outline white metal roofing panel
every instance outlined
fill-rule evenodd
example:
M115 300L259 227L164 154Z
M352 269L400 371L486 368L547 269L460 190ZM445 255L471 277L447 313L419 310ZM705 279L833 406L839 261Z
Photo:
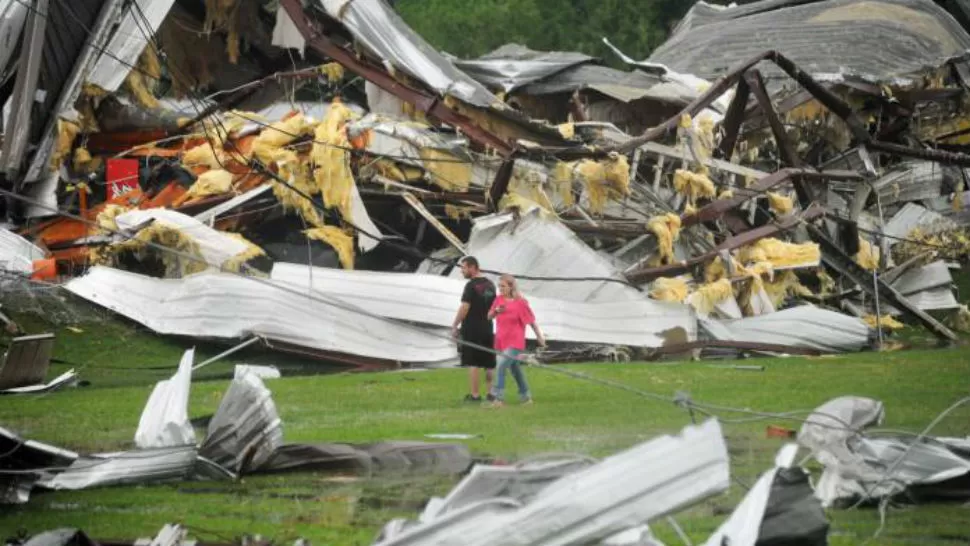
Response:
M32 261L44 258L45 254L42 250L22 237L6 229L0 229L0 269L23 274L30 274L33 270Z
M446 361L457 357L456 345L445 335L437 335L370 317L346 309L347 305L327 296L325 304L319 294L312 300L306 295L276 288L263 281L222 273L201 273L181 279L158 279L100 266L66 284L66 288L74 294L112 310L161 334L203 338L236 339L252 335L307 348L397 361L421 363Z
M557 282L533 280L522 278L517 282L523 292L532 296L547 297L576 302L629 302L647 296L628 284L612 265L555 218L546 217L539 210L535 209L516 220L512 214L488 216L476 220L466 248L469 254L476 257L484 270L499 271L519 276L571 278L599 278L612 280L570 281ZM461 275L457 270L451 276L457 278Z
M908 270L892 283L893 288L908 297L919 292L941 288L949 289L953 282L952 274L944 261L939 260L924 266Z
M87 78L88 82L96 85L109 92L117 92L148 43L148 38L158 30L174 3L174 0L136 0L126 7L119 25L92 68Z
M827 352L844 352L860 350L868 345L869 328L862 320L840 313L805 305L758 316L738 320L724 321L701 319L699 324L713 339L722 340L764 343L807 348Z
M324 268L309 268L305 265L277 263L272 270L271 280L306 290L312 286L315 293L332 295L354 306L385 317L442 327L451 325L458 308L465 280L424 274L353 271ZM525 293L536 315L538 323L548 339L581 343L616 344L658 348L663 342L660 333L675 327L683 328L690 339L696 339L696 320L689 306L656 301L641 297L622 302L576 302L555 298L535 296Z

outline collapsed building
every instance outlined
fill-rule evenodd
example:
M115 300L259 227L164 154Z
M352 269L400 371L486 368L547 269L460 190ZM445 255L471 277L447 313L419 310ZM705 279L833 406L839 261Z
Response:
M478 255L488 274L517 274L554 346L542 359L645 358L691 351L817 354L880 347L885 334L907 323L923 326L947 342L970 316L954 295L952 272L969 253L967 92L969 36L957 9L925 0L767 0L741 6L693 5L667 42L641 62L614 48L624 71L579 52L539 52L512 43L477 59L455 59L426 44L383 0L246 2L39 0L0 2L0 66L3 76L3 210L8 229L0 260L21 276L66 278L65 290L164 334L227 340L260 337L272 346L356 365L453 363L457 349L446 334L462 287L455 264L463 254Z

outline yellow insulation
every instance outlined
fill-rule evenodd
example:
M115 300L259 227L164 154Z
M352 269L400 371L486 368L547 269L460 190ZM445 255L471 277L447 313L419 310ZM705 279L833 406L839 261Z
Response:
M506 211L516 209L523 212L534 207L538 207L548 213L551 209L523 194L519 192L509 191L500 199L498 207L500 211Z
M557 128L561 136L566 139L570 139L574 138L575 134L575 125L572 123L565 123L557 126Z
M689 289L686 281L681 278L670 278L662 277L655 280L652 284L649 296L654 299L662 301L678 302L682 302L687 298Z
M611 153L609 158L606 162L606 181L610 189L622 196L628 196L630 192L630 166L627 157L621 154Z
M665 264L672 263L674 259L673 244L678 238L681 226L681 221L678 215L671 213L649 219L646 228L656 236L658 244L658 250L660 257L660 263Z
M280 177L290 186L309 196L317 192L311 184L307 168L299 159L295 152L291 150L276 150L273 158L276 163ZM323 221L314 205L296 191L281 183L273 182L273 193L285 210L295 210L307 224L317 227L323 226Z
M324 120L317 126L311 151L311 162L313 166L313 179L317 191L322 193L324 204L327 208L337 208L343 218L352 222L351 201L354 182L350 164L350 144L346 134L346 123L354 117L352 111L336 99L332 104Z
M205 0L206 17L204 24L205 33L215 30L223 30L227 32L227 54L231 63L237 64L240 52L240 37L237 19L235 16L237 0Z
M572 189L573 185L573 169L576 163L557 162L552 173L552 183L564 206L569 207L573 205L575 200Z
M879 317L877 327L877 319L876 315L871 314L863 317L863 320L870 328L875 329L880 326L883 330L894 331L904 329L905 325L890 315L883 315Z
M265 251L261 248L238 233L226 232L222 232L223 234L233 238L245 244L247 248L226 261L222 265L222 269L231 272L240 272L242 268L243 264L254 258L265 255Z
M502 202L505 207L512 207L527 208L533 205L537 205L549 212L554 212L554 206L543 188L543 182L539 174L534 171L527 171L524 176L514 176L510 183L507 191L500 203L500 208L503 208ZM511 202L512 196L520 197L524 199L516 203ZM506 200L507 196L510 200Z
M706 115L699 118L697 122L697 127L696 140L698 145L695 149L699 152L701 162L711 158L714 145L714 122L711 117Z
M475 210L471 207L464 207L451 204L445 204L444 209L445 214L450 218L456 220L460 220L464 218L471 218L472 211Z
M154 47L149 44L143 50L136 64L136 69L130 71L124 82L126 88L138 104L144 108L155 109L159 107L159 103L152 91L156 83L161 77L161 64L158 58Z
M317 240L325 243L332 247L336 252L343 268L349 270L354 268L354 252L353 237L336 226L323 226L306 230L303 233L310 239Z
M103 162L101 157L94 158L86 148L82 146L75 149L73 157L73 169L77 172L84 174L88 174L96 171Z
M951 321L951 326L956 330L967 333L970 333L970 310L967 305L961 305L953 315Z
M696 173L682 169L677 169L674 175L674 187L676 191L687 197L690 203L695 203L698 198L702 197L713 198L716 194L715 186L706 174Z
M163 223L154 223L140 231L131 239L112 245L112 251L117 254L123 251L131 251L141 256L154 248L147 246L151 243L170 248L181 254L191 256L194 260L172 252L158 252L159 257L165 266L165 278L180 278L206 270L210 266L205 261L197 242L177 228Z
M186 166L205 166L211 169L222 169L226 160L224 151L213 147L210 143L206 143L199 145L188 150L183 154L182 163Z
M468 191L472 175L472 165L468 162L461 161L455 156L447 151L430 148L420 148L419 154L424 166L430 177L431 182L447 191L460 192Z
M608 200L618 198L629 194L629 176L630 168L626 156L618 154L611 154L610 158L602 161L582 160L575 164L572 171L584 184L586 188L591 212L598 214L602 213Z
M785 271L775 277L770 281L763 282L764 289L772 303L776 308L781 305L788 296L811 296L812 294L799 280L793 271Z
M742 263L770 262L774 267L803 267L817 264L821 258L821 251L816 243L805 243L799 244L786 242L773 238L766 238L744 248L739 252L739 257Z
M880 249L872 244L867 240L861 237L859 239L859 250L854 258L857 263L866 270L875 271L879 269L880 255Z
M335 62L332 62L321 65L319 69L322 74L327 77L328 81L331 83L336 83L343 79L345 72L344 67L340 64Z
M772 192L768 192L767 195L769 201L770 207L775 214L784 215L791 213L794 207L792 198Z
M815 271L820 284L820 295L826 296L834 293L837 287L834 279L826 272L824 268L820 267Z
M715 306L728 299L733 297L733 288L729 279L724 278L715 282L702 285L690 296L689 302L702 316L710 315L713 311Z
M589 199L589 206L591 211L595 214L599 214L603 212L606 203L607 195L606 188L604 184L606 177L606 171L605 167L602 163L586 159L576 162L573 171L577 177L586 187Z
M734 193L733 189L726 189L718 195L718 199L723 200L725 200L730 199L734 197Z
M728 277L728 272L722 259L720 258L716 258L704 268L704 279L706 283L711 283Z
M70 156L73 143L81 128L79 124L75 122L58 118L57 121L57 132L54 150L50 158L50 167L53 171L59 169L62 163Z
M254 142L252 151L256 158L265 164L270 163L273 159L275 152L284 146L291 144L293 141L307 133L310 128L302 114L298 113L285 120L275 122L264 128Z
M189 189L184 196L185 200L193 200L201 197L224 194L232 190L233 174L225 170L219 169L214 169L206 172L199 176L195 182Z

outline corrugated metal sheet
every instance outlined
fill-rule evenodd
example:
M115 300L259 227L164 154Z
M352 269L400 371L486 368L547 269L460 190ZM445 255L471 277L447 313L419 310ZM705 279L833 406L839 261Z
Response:
M13 0L0 1L0 73L5 72L13 53L18 45L25 26L29 8L27 4Z
M937 213L915 203L906 203L886 224L882 232L889 237L907 238L915 228L941 227L955 227L956 223ZM890 240L890 245L897 244L899 240Z
M67 283L66 288L74 294L112 310L161 334L202 338L239 339L255 335L301 347L401 362L426 363L449 361L457 358L456 346L442 331L440 336L369 317L258 282L233 275L217 273L201 273L181 279L159 279L99 266ZM336 299L328 295L327 300L339 305Z
M886 206L900 202L907 202L934 198L939 196L942 189L947 170L936 162L913 161L902 164L872 182L872 186L879 194L881 205Z
M519 279L521 291L531 296L547 297L576 302L626 302L647 297L627 283L612 265L555 218L548 218L536 208L516 218L511 214L493 215L476 219L466 247L469 254L477 257L483 269L503 272L521 276L571 278L595 278L612 279L617 282L603 280L554 282ZM452 278L461 278L460 270L451 273Z
M199 454L237 474L245 473L258 468L271 459L275 450L281 446L283 441L282 423L270 392L259 377L253 374L245 374L233 380L208 426L207 436L199 448Z
M37 14L46 13L48 6L48 0L39 0L27 15L16 80L10 103L11 116L4 120L4 137L2 158L3 168L9 178L13 178L20 172L24 156L31 133L31 116L37 92L41 66L45 36L48 30L48 18Z
M148 43L148 37L152 36L159 28L174 3L174 0L135 0L125 8L121 21L88 75L87 81L111 92L118 90Z
M673 36L651 54L649 61L666 64L673 69L714 80L737 64L767 50L777 50L814 76L836 81L851 75L878 82L910 74L927 67L938 67L951 58L964 54L970 47L970 36L949 14L930 0L831 0L814 2L802 0L768 0L741 6L725 7L699 2L693 6L675 30ZM781 75L780 71L765 64L768 77Z
M135 484L184 479L191 473L197 458L196 446L179 447L130 451L116 453L81 456L64 471L49 479L37 482L37 486L58 490L74 490L115 485Z
M194 347L184 353L176 372L171 378L157 382L142 412L134 438L136 446L143 449L195 445L194 429L188 417L188 404L194 359Z
M452 95L470 104L483 108L491 108L504 104L483 86L460 70L448 59L411 29L395 11L382 0L317 0L317 4L329 15L343 24L359 43L375 54L386 63L424 82L441 95Z
M951 288L940 288L920 292L912 294L906 296L909 301L918 308L924 311L954 309L958 308L960 304L956 298ZM902 313L890 305L884 305L885 312L897 315Z
M908 296L915 293L944 287L948 288L952 286L953 282L952 274L944 261L939 260L921 267L912 269L902 274L899 278L892 282L892 286L902 294Z
M0 269L25 275L31 274L33 270L32 260L42 259L45 255L43 251L22 237L6 229L0 229Z
M677 82L668 80L662 77L637 70L626 72L604 66L586 64L569 69L546 79L525 86L519 91L523 94L538 96L559 93L565 93L585 89L593 89L624 103L643 98L649 98L675 104L686 104L698 96L697 90Z
M274 265L271 279L304 290L313 288L316 293L332 295L347 303L375 314L394 319L446 328L451 326L466 280L430 275L351 271L323 268L309 268L305 265L278 263ZM663 343L660 333L673 327L683 327L692 340L696 334L696 325L689 307L660 302L641 297L622 302L577 302L556 298L534 296L526 291L526 296L547 339L567 342L656 347ZM566 291L570 290L567 283L556 283ZM415 297L420 297L421 305L414 305ZM534 338L530 330L528 336Z
M406 530L377 544L381 546L417 545L428 546L488 546L499 544L505 546L594 544L613 535L688 506L726 489L729 483L728 454L719 424L713 419L701 425L686 427L679 436L663 436L608 458L584 470L567 475L546 487L530 502L523 504L507 498L494 498L464 507Z
M489 88L502 90L507 93L515 89L550 76L572 67L594 61L593 57L581 53L571 52L547 52L535 51L518 44L505 44L497 49L474 60L455 60L455 66L473 78Z
M45 178L49 170L49 157L54 141L57 117L72 110L75 102L80 93L85 74L108 40L108 35L122 4L122 0L78 0L70 2L58 1L50 3L47 13L48 27L43 48L39 88L46 92L35 113L31 125L30 141L38 146L29 168L24 177L27 182L35 182Z
M700 319L700 328L707 335L716 340L752 342L799 347L833 353L859 351L869 345L869 328L864 322L857 318L807 305L738 320L723 321Z

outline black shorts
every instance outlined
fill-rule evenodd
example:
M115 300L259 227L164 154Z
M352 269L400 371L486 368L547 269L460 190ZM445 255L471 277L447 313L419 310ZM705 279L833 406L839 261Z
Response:
M475 367L489 369L494 369L496 366L496 357L494 353L483 350L463 344L459 344L460 359L462 367ZM480 346L490 348L494 347L494 336L493 332L472 334L462 333L461 340Z

